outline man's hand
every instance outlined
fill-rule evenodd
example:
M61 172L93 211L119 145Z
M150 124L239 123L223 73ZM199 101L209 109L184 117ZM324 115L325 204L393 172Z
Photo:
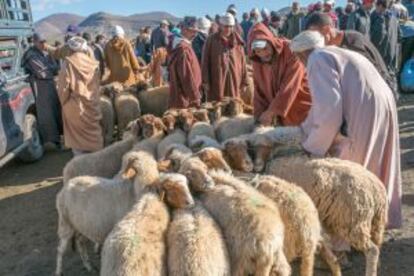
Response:
M260 124L264 126L271 126L273 122L274 116L274 114L273 113L269 111L266 111L262 113L259 119Z

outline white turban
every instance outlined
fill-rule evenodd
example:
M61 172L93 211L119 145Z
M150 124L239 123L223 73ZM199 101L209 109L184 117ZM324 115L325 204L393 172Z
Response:
M255 8L251 10L251 14L260 15L260 12L258 8Z
M256 49L264 49L266 47L267 43L267 41L265 40L255 40L253 41L251 46L253 50Z
M87 52L88 50L88 45L86 40L81 37L77 36L73 36L75 37L70 38L67 43L71 50L75 51L76 52Z
M229 13L226 13L226 14L220 17L220 24L224 26L235 26L235 19L233 15Z
M197 28L202 32L208 34L209 31L211 27L212 23L210 20L205 17L202 17L197 20Z
M125 32L124 30L121 26L117 25L113 28L112 32L112 36L114 37L118 36L116 37L120 37L123 38L125 36Z
M325 46L325 42L324 38L319 32L315 31L305 31L294 37L290 44L290 49L294 52L301 52L317 48L321 48Z

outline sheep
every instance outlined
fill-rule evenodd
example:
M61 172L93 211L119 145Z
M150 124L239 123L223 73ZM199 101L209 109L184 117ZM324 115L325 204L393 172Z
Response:
M141 109L141 114L152 114L161 117L168 108L169 94L169 86L161 86L163 87L154 88L138 93L138 99L140 103Z
M209 102L211 103L206 103L202 105L202 108L206 109L208 113L208 116L210 123L214 125L215 124L222 118L222 108L223 104L219 102Z
M172 220L169 227L167 236L168 252L168 274L177 276L186 275L204 275L219 276L230 275L230 264L226 245L222 236L221 230L215 221L205 209L200 202L195 202L195 204L186 208L175 206L172 216ZM182 175L177 175L178 181L181 176L180 183L188 189L187 179Z
M215 131L218 141L222 142L228 139L239 136L245 134L251 133L254 129L255 122L254 118L250 115L242 114L237 115L237 116L223 120L220 120L215 126Z
M170 218L167 206L162 200L164 194L167 203L177 208L185 208L194 204L193 199L186 184L186 180L183 176L171 175L166 174L159 179L159 183L148 186L145 189L142 196L129 213L118 223L108 236L105 241L102 253L101 270L101 276L125 275L140 275L144 276L151 275L167 275L167 259L166 236ZM173 257L178 259L179 255ZM158 194L161 189L161 196Z
M173 144L169 146L167 151L165 155L165 160L171 161L170 162L170 164L172 171L176 172L178 171L180 167L182 162L186 159L190 157L193 153L189 148L184 145L180 144Z
M178 110L176 109L169 109L164 113L162 117L162 121L164 124L167 130L168 135L169 134L171 133L176 129L177 123Z
M203 108L198 108L200 109L190 109L191 113L192 112L196 122L203 122L210 123L209 114L208 110Z
M100 151L93 153L79 156L72 159L65 167L63 171L63 176L64 184L68 183L69 180L77 176L81 176L85 175L102 177L107 178L112 178L120 170L122 161L122 156L132 149L137 142L143 138L150 138L165 130L162 122L146 115L148 116L143 116L134 122L128 124L131 128L124 140L116 143Z
M104 95L100 95L100 107L102 115L102 118L100 122L102 129L104 140L104 145L107 146L111 144L112 144L113 140L114 129L115 123L115 114L113 104L110 98Z
M106 237L115 225L131 208L144 187L153 183L159 176L156 162L148 153L142 152L130 152L124 156L122 168L119 172L130 178L135 177L132 186L131 181L127 181L120 178L109 179L98 177L83 176L72 179L62 189L57 195L56 204L59 218L58 223L58 232L59 242L57 258L56 275L61 275L62 269L62 259L69 243L76 235L80 235L98 244L103 244ZM78 249L85 267L88 271L92 270L86 251L80 243Z
M221 227L228 247L231 263L231 268L233 275L244 275L248 274L261 275L269 275L272 270L281 275L290 275L290 267L283 252L283 245L284 229L278 209L272 201L244 183L228 174L221 171L216 172L208 170L207 166L197 157L185 159L179 171L188 178L191 188L196 192L202 193L201 200L204 206L218 223Z
M247 81L248 85L246 88L241 90L241 98L245 104L251 106L253 105L254 93L254 88L255 90L254 84L254 80L252 76L248 76L248 77Z
M238 170L244 172L252 172L254 167L253 162L249 154L249 150L250 146L249 141L250 136L246 135L243 135L236 138L229 139L223 143L224 148L223 152L229 165L235 170Z
M182 109L178 111L177 120L177 124L179 128L180 128L187 133L191 130L191 128L195 122L195 119L193 114L190 110L186 109Z
M200 160L206 164L209 170L222 170L228 173L232 173L232 170L226 161L224 156L221 150L220 150L216 148L209 147L211 148L205 148L195 153L194 156L195 156L201 159Z
M267 174L274 175L300 186L307 192L315 204L323 227L327 233L343 239L356 249L363 252L366 257L366 276L372 276L377 274L377 267L380 250L387 221L388 206L385 187L377 177L360 165L349 161L330 158L322 159L310 159L306 157L295 157L293 158L282 158L276 159L269 163L266 169Z
M211 147L219 149L223 149L222 145L216 140L210 137L202 135L201 136L197 135L190 141L189 141L188 145L191 149L193 152L197 152L205 148Z
M166 154L169 150L169 146L173 144L180 144L185 145L187 140L187 137L185 132L178 128L173 131L172 133L167 136L158 144L157 148L157 152L158 160L162 160L165 159Z
M255 178L250 184L275 202L279 209L285 228L284 252L289 263L299 256L302 260L301 265L301 276L313 275L314 256L318 246L322 241L321 232L321 227L317 210L313 202L303 189L293 184L279 178L272 176L261 176ZM341 275L339 263L335 260L327 260L328 264L334 264L332 268L333 275Z
M116 114L118 130L118 137L122 138L122 134L125 129L130 121L137 119L141 115L140 104L137 98L127 91L120 92L122 93L117 93L114 97L114 106Z
M187 140L189 144L193 143L193 140L198 136L202 136L207 137L211 139L216 140L215 130L213 126L209 123L205 122L198 122L194 123L187 135Z

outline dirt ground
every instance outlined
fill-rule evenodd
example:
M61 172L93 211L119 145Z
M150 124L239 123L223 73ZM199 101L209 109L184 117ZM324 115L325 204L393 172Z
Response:
M51 151L41 161L34 164L27 165L14 161L0 171L0 275L15 276L29 276L52 275L55 267L55 260L57 240L57 215L55 207L55 197L62 184L61 176L64 165L71 157L70 152L61 153ZM410 276L414 274L414 96L403 96L399 108L401 139L404 196L403 197L404 227L400 230L387 233L385 242L381 252L380 275ZM95 275L94 273L88 274L82 267L80 259L76 253L68 252L64 259L64 275ZM353 264L351 269L344 271L344 275L355 276L364 274L364 260L363 255L353 252L350 257ZM92 253L95 265L99 265L99 258ZM315 275L329 275L317 270Z

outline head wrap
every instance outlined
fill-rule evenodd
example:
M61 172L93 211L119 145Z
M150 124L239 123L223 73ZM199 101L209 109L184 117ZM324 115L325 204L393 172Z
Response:
M252 46L252 50L259 49L264 49L266 47L267 43L267 41L265 40L254 40L252 43L251 48Z
M166 25L169 26L170 24L167 20L163 20L159 23L162 25Z
M210 20L205 17L202 17L197 20L197 27L200 31L204 33L208 33L210 29L212 24Z
M261 11L261 15L263 19L266 19L270 17L270 12L267 8L263 8Z
M224 26L235 26L235 19L233 15L229 13L226 13L226 14L220 17L220 24Z
M260 12L258 8L255 8L251 10L250 14L255 15L260 15Z
M234 15L234 16L237 15L237 10L235 5L233 4L232 4L228 6L227 12L228 12Z
M290 45L290 49L294 52L301 52L317 48L321 48L325 46L325 43L324 38L319 32L315 31L304 31L298 35L291 41Z
M78 34L79 33L79 29L78 26L71 24L69 25L68 26L66 30L66 32L68 35L72 35L74 36Z
M112 32L112 36L115 37L119 37L123 38L125 36L125 32L123 28L121 26L117 25L113 28Z
M88 50L88 45L86 40L81 37L77 36L73 36L75 37L70 38L67 43L71 50L75 51L76 52L87 52Z

